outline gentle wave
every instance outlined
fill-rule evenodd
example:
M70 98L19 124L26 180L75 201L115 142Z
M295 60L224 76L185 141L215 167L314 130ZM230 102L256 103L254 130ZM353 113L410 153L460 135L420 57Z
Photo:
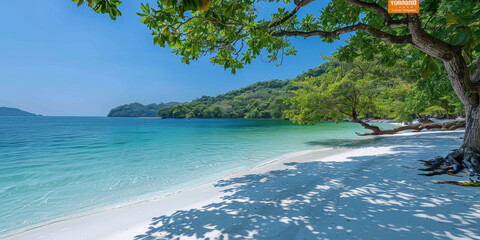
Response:
M0 117L0 232L5 233L70 215L123 204L176 191L218 178L237 171L251 168L279 156L293 152L315 150L330 147L321 142L339 142L358 139L353 132L363 130L355 123L321 123L314 126L299 126L287 121L273 120L210 119L174 120L122 118L50 117Z

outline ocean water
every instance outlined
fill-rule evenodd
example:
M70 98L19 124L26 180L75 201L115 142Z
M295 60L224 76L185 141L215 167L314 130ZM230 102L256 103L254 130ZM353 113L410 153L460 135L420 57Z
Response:
M313 126L299 126L288 121L274 120L211 119L194 119L190 120L170 119L108 118L98 117L0 117L0 236L17 230L45 223L63 217L107 209L116 206L135 202L176 191L221 177L240 170L245 170L284 154L297 151L318 149L351 143L355 145L355 140L361 139L353 133L365 131L356 123L320 123Z

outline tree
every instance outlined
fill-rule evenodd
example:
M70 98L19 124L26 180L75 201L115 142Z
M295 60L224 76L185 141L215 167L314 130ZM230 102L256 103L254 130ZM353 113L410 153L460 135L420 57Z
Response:
M456 95L444 70L440 70L427 79L420 79L414 84L413 89L409 94L408 98L406 99L408 107L411 111L419 115L423 113L437 115L446 115L447 119L452 114L463 114L464 107Z
M224 116L223 117L223 112L221 108L218 106L213 106L215 107L211 108L211 113L213 118L223 118Z
M354 47L361 46L362 42L377 39L393 44L409 45L428 55L430 59L437 59L443 63L453 88L465 107L466 119L466 130L462 146L449 156L469 169L471 174L480 175L480 92L478 88L480 81L480 49L477 40L480 34L480 3L475 0L421 0L420 14L389 14L386 8L388 0L331 0L319 14L311 14L299 15L300 10L308 10L314 0L293 0L294 5L290 11L281 7L267 19L260 18L258 9L253 0L224 1L220 0L199 0L193 1L161 0L156 8L152 8L147 4L142 6L143 13L138 14L142 20L152 31L154 43L164 47L169 46L174 53L182 56L182 61L188 63L192 60L196 60L201 56L209 55L212 63L222 65L233 73L263 53L267 54L266 58L270 61L277 61L284 55L294 55L295 51L287 37L320 37L326 42L332 42L344 33L356 33L349 43ZM286 7L291 7L292 0L267 0L278 5L284 3Z
M367 123L361 120L369 114L381 114L387 115L391 110L383 109L383 106L391 106L396 101L395 96L401 95L394 92L400 92L406 95L404 90L408 84L405 80L394 75L391 68L382 67L358 57L353 63L337 63L338 67L319 77L308 78L305 80L292 83L301 87L293 92L297 95L288 101L295 107L287 112L287 117L295 119L296 122L303 123L314 124L320 119L328 120L332 119L338 122L346 118L350 118L375 134L381 134L380 128ZM381 105L380 109L377 105Z
M195 114L192 112L190 112L186 114L186 118L188 119L193 118L195 118Z

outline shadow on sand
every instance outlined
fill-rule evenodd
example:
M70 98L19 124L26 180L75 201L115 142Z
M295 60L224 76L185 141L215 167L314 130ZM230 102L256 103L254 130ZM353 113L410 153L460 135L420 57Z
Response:
M435 155L446 154L461 143L455 139L463 134L458 133L424 134L419 137L413 136L399 136L372 141L364 146L387 147L399 144L391 149L395 152L385 155L353 157L344 162L322 162L288 163L289 169L273 171L262 174L253 174L217 182L216 187L221 188L225 194L220 201L195 209L178 211L172 214L153 218L148 231L135 237L136 240L171 239L365 239L480 239L480 189L464 188L456 186L433 184L433 180L451 179L451 176L437 176L433 178L418 176L417 171L410 168L419 168L421 164L415 160L429 158Z

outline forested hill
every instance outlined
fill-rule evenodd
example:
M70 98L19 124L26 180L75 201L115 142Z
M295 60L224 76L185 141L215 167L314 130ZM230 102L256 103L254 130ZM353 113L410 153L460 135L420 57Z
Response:
M0 107L0 116L41 116L32 113L21 110L16 108Z
M140 103L133 103L122 105L118 107L114 108L109 112L108 117L158 117L158 110L171 106L178 104L181 104L178 102L166 102L168 103L152 104L144 105Z
M264 118L268 119L273 118L284 118L283 111L289 108L289 104L284 101L293 95L289 91L296 88L289 83L292 81L303 80L307 77L312 77L319 76L331 69L331 64L322 64L322 65L304 72L293 79L285 80L273 80L257 82L246 87L213 97L209 96L203 96L190 102L177 105L162 109L158 112L159 116L166 118Z

